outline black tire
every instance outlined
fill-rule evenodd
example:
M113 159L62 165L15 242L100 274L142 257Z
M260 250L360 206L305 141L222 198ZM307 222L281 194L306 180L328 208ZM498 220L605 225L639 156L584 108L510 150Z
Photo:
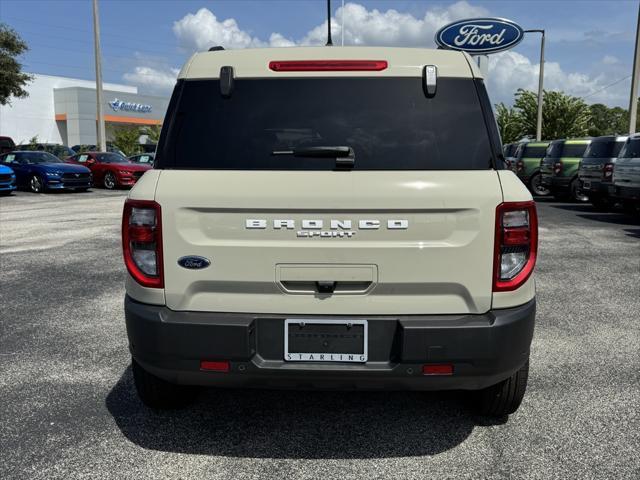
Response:
M639 215L640 213L640 205L639 203L628 200L624 200L623 202L622 200L622 207L624 212L629 215Z
M112 172L108 172L104 175L103 182L103 186L107 189L112 190L116 188L117 186L117 180L115 176Z
M529 189L533 195L545 197L551 195L551 190L545 187L541 184L541 176L540 172L535 172L531 177L529 181Z
M588 196L584 194L580 186L579 180L576 178L571 181L569 189L570 193L570 198L572 201L584 203L584 202L588 202L589 198Z
M478 414L485 416L498 417L502 417L514 413L520 405L525 394L527 383L529 367L528 359L524 366L519 369L516 373L507 379L497 384L476 392L476 406Z
M45 190L44 182L42 180L39 176L34 174L29 178L29 182L28 184L29 190L33 193L43 193Z
M196 388L192 387L173 384L155 376L145 370L132 358L132 368L135 387L139 397L144 404L148 407L156 409L174 409L183 407L187 405L194 399L197 392Z

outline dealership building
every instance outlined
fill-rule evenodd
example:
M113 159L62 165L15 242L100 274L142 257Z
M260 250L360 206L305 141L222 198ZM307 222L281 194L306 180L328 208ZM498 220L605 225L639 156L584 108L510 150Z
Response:
M97 144L97 107L95 81L37 74L33 74L34 78L26 88L30 96L22 99L12 98L11 105L0 106L0 136L11 136L16 144L26 143L35 135L40 143L59 143L67 145L90 144ZM116 128L120 126L141 126L160 125L164 118L169 99L168 97L140 95L136 86L103 83L103 112L106 126L107 140L112 139Z

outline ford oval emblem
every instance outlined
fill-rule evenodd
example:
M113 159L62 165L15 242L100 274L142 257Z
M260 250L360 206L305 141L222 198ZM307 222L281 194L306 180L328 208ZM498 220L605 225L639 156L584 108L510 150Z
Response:
M461 51L465 51L471 54L484 54L500 52L511 48L518 44L523 39L524 31L519 25L509 20L500 18L477 18L457 21L444 26L435 35L435 43L443 48Z
M177 263L182 267L188 269L201 269L205 268L209 266L211 262L206 258L199 256L185 256L180 258L179 258Z

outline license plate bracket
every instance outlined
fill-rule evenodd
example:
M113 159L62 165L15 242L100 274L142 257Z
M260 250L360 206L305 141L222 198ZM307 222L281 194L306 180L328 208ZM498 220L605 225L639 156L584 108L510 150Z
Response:
M286 319L284 323L284 360L291 362L334 362L365 363L368 358L368 320L332 319Z

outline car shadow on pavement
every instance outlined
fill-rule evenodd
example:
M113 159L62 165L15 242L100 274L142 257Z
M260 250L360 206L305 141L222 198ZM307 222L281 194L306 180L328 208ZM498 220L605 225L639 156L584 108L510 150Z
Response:
M181 410L157 411L146 408L136 396L130 366L107 396L106 406L127 439L144 448L168 452L258 458L347 459L434 455L457 446L470 435L475 425L503 424L507 418L494 422L472 415L463 401L463 394L457 392L435 393L411 392L317 392L301 391L204 389L193 405Z

